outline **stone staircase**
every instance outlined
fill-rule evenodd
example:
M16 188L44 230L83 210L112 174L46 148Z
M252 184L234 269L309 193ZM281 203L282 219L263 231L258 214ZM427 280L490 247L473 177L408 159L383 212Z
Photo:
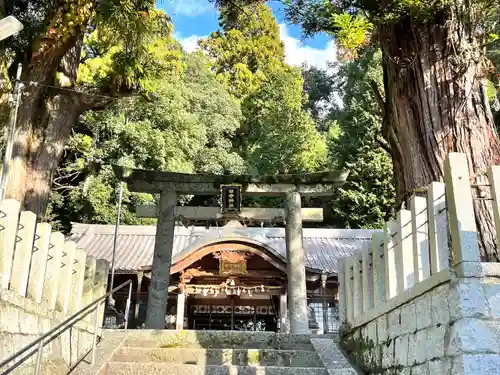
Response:
M103 340L99 346L98 361L92 368L88 366L79 366L74 373L81 375L137 375L141 374L162 375L354 375L358 374L349 364L337 347L332 337L322 336L277 334L265 332L203 331L166 331L132 330L125 333L121 331L112 331L106 332Z

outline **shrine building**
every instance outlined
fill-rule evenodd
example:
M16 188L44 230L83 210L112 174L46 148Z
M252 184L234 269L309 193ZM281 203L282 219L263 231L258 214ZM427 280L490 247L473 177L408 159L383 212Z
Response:
M285 228L245 227L237 222L231 222L223 227L175 226L168 292L168 301L165 313L165 329L224 330L260 330L280 332L288 332L287 309L288 281ZM369 246L373 230L321 229L303 228L303 238L306 278L308 315L310 332L319 334L335 332L338 327L337 267L339 258L349 256ZM130 320L132 327L141 327L145 321L155 244L156 226L131 226L121 225L118 232L115 257L114 284L116 286L129 279L133 280L132 306ZM69 237L90 255L112 261L115 225L91 225L74 223ZM124 312L127 291L123 290L114 296L116 311ZM107 315L109 328L115 324L116 316L108 311Z

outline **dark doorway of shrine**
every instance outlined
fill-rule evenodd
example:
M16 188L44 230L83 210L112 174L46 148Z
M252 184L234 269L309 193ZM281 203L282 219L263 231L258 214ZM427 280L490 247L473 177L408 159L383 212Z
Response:
M276 296L270 296L260 295L259 298L251 299L241 298L237 296L231 296L217 303L203 304L206 301L194 299L189 308L189 328L197 330L226 330L249 331L272 331L276 332L278 329L279 313L276 307Z
M194 250L174 260L172 278L173 284L177 284L178 299L176 309L176 316L184 319L182 326L183 329L213 330L279 331L281 315L286 314L286 289L287 285L286 262L280 254L259 244L246 241L223 240Z

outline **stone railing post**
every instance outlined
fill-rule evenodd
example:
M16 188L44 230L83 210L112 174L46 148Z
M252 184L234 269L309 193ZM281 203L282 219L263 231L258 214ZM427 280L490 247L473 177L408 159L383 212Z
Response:
M51 225L47 223L37 223L35 239L33 246L33 251L31 259L30 273L28 280L28 288L27 293L28 297L40 304L42 300L44 280L46 276L46 272L51 234Z
M20 207L20 203L12 199L8 199L0 202L0 281L0 287L4 289L8 289L12 273L12 268L17 229L18 225L18 218Z
M488 178L491 185L491 193L493 200L493 209L495 225L496 234L497 246L500 246L500 166L491 166L488 170Z
M426 198L422 197L413 196L410 201L410 207L412 218L413 253L414 279L414 284L418 283L430 276L429 249L429 243L427 226L427 202Z
M449 255L448 232L448 214L446 204L446 189L444 183L437 182L433 182L428 185L427 200L427 211L430 263L431 275L449 267Z
M353 300L353 310L354 318L358 317L362 314L363 310L363 289L362 285L363 281L362 269L361 265L362 261L362 254L358 254L352 257L353 261L353 293L354 291Z
M384 257L384 233L374 233L372 236L372 256L373 274L374 304L375 307L379 305L386 300L386 271Z
M96 263L96 270L94 280L93 297L93 301L105 295L106 293L108 281L110 267L110 263L103 259L98 259ZM105 300L100 305L98 320L99 324L98 326L101 327L103 322L104 312L105 308ZM95 317L95 314L90 314L94 317ZM92 323L94 320L92 318Z
M397 234L394 239L397 243L396 250L397 294L401 294L405 290L411 287L414 283L413 250L412 223L411 210L400 210L397 214Z
M354 315L354 298L353 277L354 259L351 257L345 259L345 284L346 306L346 312L347 320L349 323L353 321Z
M386 300L390 299L397 295L397 267L395 254L396 254L395 242L393 238L396 233L397 225L395 221L391 220L386 222L384 234L384 262L385 264Z
M96 263L97 261L95 257L87 255L86 260L84 276L82 292L81 306L82 308L86 306L91 303L94 299L94 288L96 268ZM85 317L85 320L90 323L92 314L90 314Z
M364 313L374 307L373 300L374 295L373 288L373 264L372 251L371 248L363 250L361 257L362 257L362 288L363 302L362 304Z
M83 287L87 254L83 249L76 249L75 254L75 258L73 264L71 265L72 271L71 286L69 308L69 313L74 313L78 311L83 306L81 305L83 292Z
M339 320L341 325L345 323L347 319L346 308L346 279L345 275L346 275L345 269L346 259L342 258L343 259L339 259L338 268L338 284L339 306Z
M72 241L66 241L64 245L63 251L60 263L60 269L58 284L59 284L58 289L56 303L56 309L64 313L68 313L69 307L69 303L71 288L72 274L73 268L73 264L75 257L76 244Z
M61 272L61 260L65 242L64 235L59 232L53 232L50 237L50 242L47 261L46 274L43 283L43 287L42 300L48 309L55 309L58 293L60 282L59 276Z
M27 211L21 212L17 233L17 239L15 247L10 289L16 292L23 297L26 296L31 258L33 250L34 237L36 226L36 216L33 212Z
M473 203L471 188L469 180L469 172L466 155L459 153L449 153L444 164L444 171L449 222L452 244L452 256L453 264L458 264L464 262L479 262L481 261Z

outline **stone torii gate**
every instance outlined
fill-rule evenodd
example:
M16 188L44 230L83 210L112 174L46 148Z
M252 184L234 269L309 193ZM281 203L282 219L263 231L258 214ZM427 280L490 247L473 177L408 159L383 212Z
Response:
M307 174L298 174L267 176L257 178L247 175L224 175L190 174L150 171L113 166L115 173L119 179L127 183L129 191L148 193L160 193L160 201L157 210L158 218L146 318L146 329L163 329L165 325L164 317L167 305L171 262L176 218L179 213L177 201L179 195L220 195L222 186L234 184L241 186L241 192L246 195L261 196L284 196L285 204L285 232L287 253L288 313L291 333L309 333L308 320L306 282L303 244L301 196L330 196L335 188L342 185L346 180L349 172L335 171Z

